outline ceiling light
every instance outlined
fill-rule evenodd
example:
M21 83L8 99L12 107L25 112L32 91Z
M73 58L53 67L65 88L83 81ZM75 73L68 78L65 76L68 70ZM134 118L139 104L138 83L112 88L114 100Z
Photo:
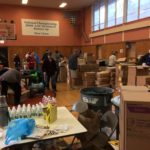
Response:
M60 8L64 8L67 4L68 3L64 2L59 5Z
M22 4L27 4L28 2L28 0L22 0Z

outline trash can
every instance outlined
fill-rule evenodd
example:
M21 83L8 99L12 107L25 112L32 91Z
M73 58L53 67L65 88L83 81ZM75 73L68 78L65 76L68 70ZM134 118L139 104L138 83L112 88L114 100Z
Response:
M88 104L89 109L94 109L92 110L97 111L99 110L103 113L104 113L108 110L110 109L111 105L111 99L113 95L114 90L112 88L104 87L88 87L90 88L85 88L81 89L80 93L81 95L81 100L86 103Z

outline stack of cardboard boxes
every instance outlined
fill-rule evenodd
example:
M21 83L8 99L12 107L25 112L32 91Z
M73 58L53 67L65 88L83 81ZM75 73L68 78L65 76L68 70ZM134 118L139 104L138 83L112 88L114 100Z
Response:
M78 58L78 65L80 66L81 65L85 65L86 63L86 59L84 58Z
M99 87L110 87L110 71L100 71L102 72L97 72L96 75L96 79L95 84Z
M115 82L116 84L116 67L107 67L107 69L110 73L110 86L111 88L115 88L116 86Z
M66 66L61 66L60 68L59 77L59 81L62 82L66 82L67 80L67 70Z
M91 86L95 86L95 77L93 77L93 74L96 74L92 72L97 72L99 70L99 66L96 64L86 64L84 65L79 65L78 68L78 78L77 82L78 80L78 85L81 84L79 85L83 84L83 86L87 87ZM93 82L94 80L94 84Z
M96 76L96 72L85 72L83 76L83 86L86 87L94 87L95 85Z
M99 65L97 64L86 64L84 65L79 65L78 67L80 72L85 72L98 71L99 69Z

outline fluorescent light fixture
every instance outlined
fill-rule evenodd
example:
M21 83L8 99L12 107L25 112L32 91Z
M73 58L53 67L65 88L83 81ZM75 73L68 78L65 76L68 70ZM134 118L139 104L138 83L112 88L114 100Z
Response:
M60 8L64 8L67 4L68 3L64 2L59 5Z
M22 0L22 4L27 4L28 2L28 0Z

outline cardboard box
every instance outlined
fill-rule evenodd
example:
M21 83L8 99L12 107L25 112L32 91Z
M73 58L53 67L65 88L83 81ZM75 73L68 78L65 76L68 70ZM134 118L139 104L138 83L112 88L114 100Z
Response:
M136 85L136 66L129 66L128 69L128 79L127 84L130 85Z
M96 75L97 78L110 78L110 72L108 71L100 71L102 72L97 72Z
M137 81L137 76L142 76L148 76L149 74L149 68L148 67L140 66L129 66L128 69L128 85L142 85L144 83L143 79L145 79L141 77L141 79L139 79L139 77L138 78L138 79Z
M145 86L131 86L127 85L129 86L121 86L121 91L135 92L148 92L148 88Z
M86 87L94 87L95 85L95 81L83 81L83 86Z
M136 85L140 86L149 85L150 83L150 75L146 76L137 76L137 84Z
M85 72L98 71L99 70L99 66L96 64L87 64L85 65L79 65L78 67L80 72Z
M125 57L121 58L119 58L118 57L117 62L125 62L127 58Z
M100 82L110 82L110 78L108 77L104 77L106 78L97 78L97 81Z
M86 59L84 58L78 58L78 65L85 65L86 63Z
M61 82L66 82L67 80L67 70L65 66L63 66L59 68L61 69L60 70L58 80Z
M85 72L84 75L84 80L86 78L87 79L91 79L95 80L96 78L96 72Z
M136 75L139 76L144 76L149 74L149 67L147 66L136 66Z
M136 87L131 87L125 86L127 87L121 87L121 100L119 117L120 131L120 150L149 150L150 144L149 139L150 141L150 93L142 86L140 91L140 86Z
M96 79L95 84L98 86L105 85L107 85L105 84L110 85L110 82L98 81Z

